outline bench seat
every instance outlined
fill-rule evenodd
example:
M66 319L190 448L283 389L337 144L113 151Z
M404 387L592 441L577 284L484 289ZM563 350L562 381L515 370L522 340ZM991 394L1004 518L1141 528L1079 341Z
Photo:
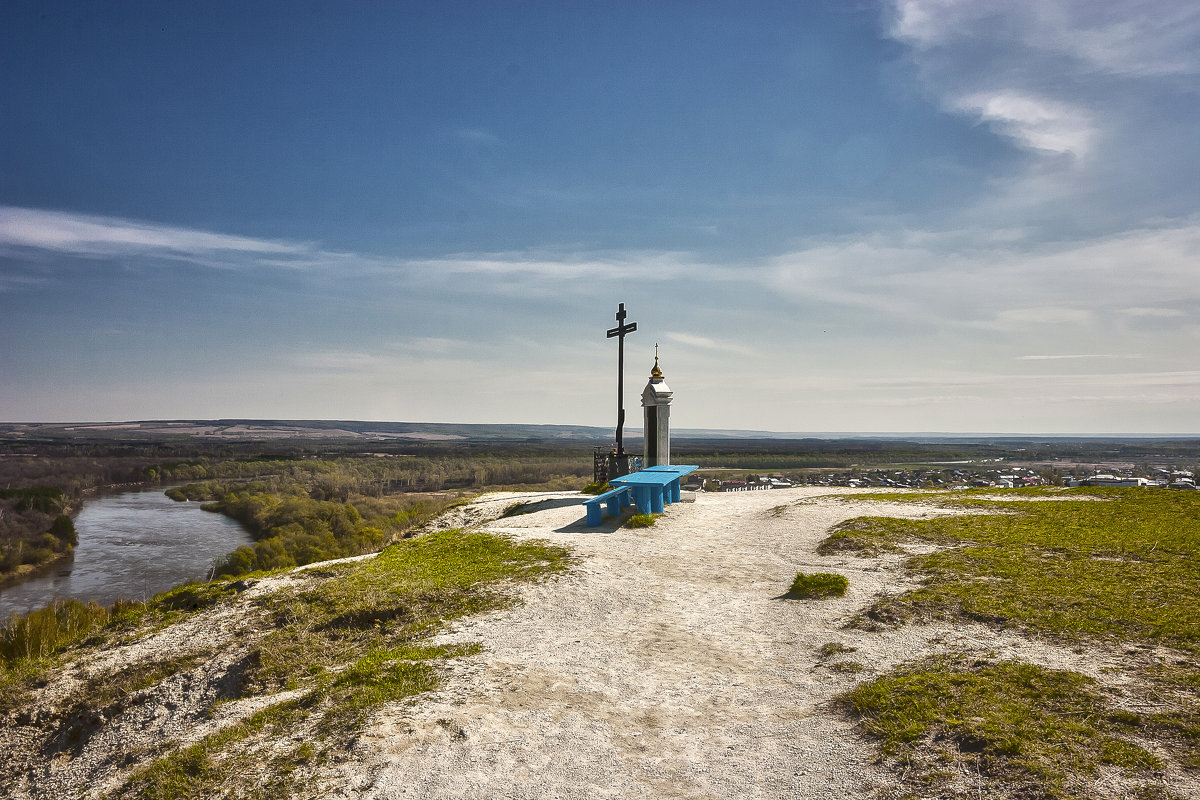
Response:
M604 516L603 509L601 504L607 502L608 506L608 515L618 515L632 502L632 498L629 487L620 486L587 499L581 502L586 508L586 523L588 527L595 527L600 525Z
M681 500L681 478L697 469L697 465L663 465L649 467L638 472L612 479L610 483L627 486L632 489L634 501L639 514L663 513L664 506Z

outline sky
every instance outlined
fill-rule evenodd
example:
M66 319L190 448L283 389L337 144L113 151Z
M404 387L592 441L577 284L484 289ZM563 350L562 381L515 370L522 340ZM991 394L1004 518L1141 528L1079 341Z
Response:
M674 395L674 427L799 432L1200 433L1200 4L1186 0L605 1L232 2L6 0L0 7L0 422L245 418L615 425L617 343L604 336L621 301L639 328L626 339L626 399L631 427L655 353Z

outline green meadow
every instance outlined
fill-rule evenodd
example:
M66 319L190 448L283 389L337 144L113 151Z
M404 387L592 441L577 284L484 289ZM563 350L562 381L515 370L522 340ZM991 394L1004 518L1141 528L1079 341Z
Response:
M948 495L887 495L888 500L932 501L972 513L925 520L861 518L839 525L822 545L822 552L857 552L865 556L902 550L906 542L934 545L936 551L908 557L904 567L924 580L920 588L875 602L855 623L862 626L910 624L934 620L964 620L1010 630L1087 653L1121 654L1122 681L1102 682L1081 674L1018 661L948 655L902 666L845 694L842 698L865 732L879 740L881 757L903 766L908 787L919 794L940 786L948 791L972 769L980 782L1014 797L1091 797L1090 779L1105 769L1117 770L1144 797L1173 797L1164 776L1172 769L1200 769L1200 577L1200 493L1141 489L976 490Z

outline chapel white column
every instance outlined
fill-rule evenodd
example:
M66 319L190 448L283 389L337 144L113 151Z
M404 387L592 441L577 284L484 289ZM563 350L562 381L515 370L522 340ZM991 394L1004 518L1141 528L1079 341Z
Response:
M655 362L649 380L641 396L644 413L644 468L670 464L670 428L669 421L672 392L665 382L658 364L657 344Z

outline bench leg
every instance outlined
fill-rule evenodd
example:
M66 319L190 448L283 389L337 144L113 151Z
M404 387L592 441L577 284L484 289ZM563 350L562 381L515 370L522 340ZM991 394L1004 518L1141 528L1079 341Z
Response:
M651 514L651 496L650 487L644 486L638 486L633 489L637 513L642 514Z
M599 503L593 503L586 506L586 523L588 527L595 527L600 525L602 521L602 511Z
M620 495L608 498L607 502L609 515L612 516L614 515L619 516L621 512L620 499Z

